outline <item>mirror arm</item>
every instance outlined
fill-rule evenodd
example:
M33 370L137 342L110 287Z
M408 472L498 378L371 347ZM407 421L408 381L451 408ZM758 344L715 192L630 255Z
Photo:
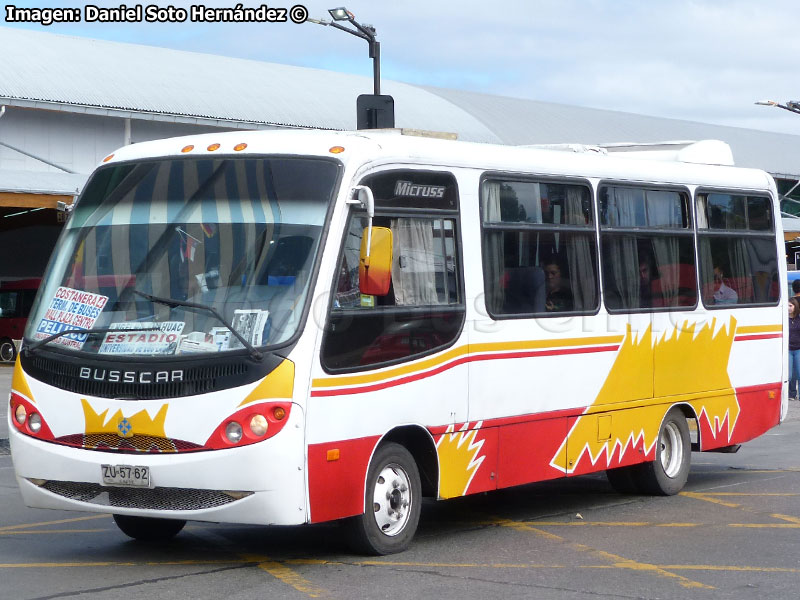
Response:
M374 215L374 197L372 191L368 186L359 185L352 187L351 194L356 197L347 203L357 203L364 207L368 216L367 246L366 261L365 266L369 266L370 247L372 235L372 222Z

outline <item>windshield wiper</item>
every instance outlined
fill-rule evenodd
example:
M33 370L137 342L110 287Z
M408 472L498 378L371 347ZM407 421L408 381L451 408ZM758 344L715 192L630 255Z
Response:
M31 353L40 347L60 337L71 334L78 334L83 335L127 331L160 331L159 327L146 327L131 329L122 329L108 327L102 328L78 329L80 328L67 329L40 340L35 341L29 345L25 344L23 350L26 354Z
M251 357L255 360L259 361L263 359L263 354L259 351L242 335L232 326L227 319L212 306L156 296L142 292L134 289L133 293L148 300L165 305L171 308L182 307L194 310L207 312L211 314L230 330L233 335L237 338L250 353Z

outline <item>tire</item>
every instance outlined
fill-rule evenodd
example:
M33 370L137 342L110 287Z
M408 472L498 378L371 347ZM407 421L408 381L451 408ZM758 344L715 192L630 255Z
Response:
M0 360L7 362L13 362L16 357L16 348L12 340L5 338L0 341Z
M606 470L606 475L609 482L614 490L621 494L637 494L641 493L638 484L638 475L641 465L633 465Z
M689 430L686 418L679 408L673 407L667 413L661 425L656 446L656 456L655 461L638 465L636 482L641 492L653 495L675 495L683 488L687 480L691 461L691 443Z
M140 517L114 514L113 519L121 531L131 538L142 541L166 541L171 539L181 531L186 524L186 520L178 520Z
M415 461L407 449L397 443L387 443L378 448L370 464L366 480L365 499L365 513L352 518L348 521L351 545L356 552L373 555L383 555L401 552L408 547L417 529L421 510L421 487L419 471Z

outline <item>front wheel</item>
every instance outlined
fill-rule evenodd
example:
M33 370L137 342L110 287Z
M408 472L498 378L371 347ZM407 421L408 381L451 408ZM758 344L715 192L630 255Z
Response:
M134 539L142 541L165 541L171 539L181 531L186 524L186 520L179 520L139 517L114 514L113 518L116 524L123 533Z
M418 468L412 456L407 449L397 443L387 443L379 448L374 455L368 471L365 494L365 513L352 518L349 522L352 543L356 551L368 554L383 555L401 552L408 547L417 529L421 508L421 486Z
M667 413L660 428L656 447L656 457L655 461L639 465L639 476L637 482L639 488L642 492L655 495L675 495L683 488L687 480L690 467L691 455L691 443L689 430L686 418L679 408L673 407Z

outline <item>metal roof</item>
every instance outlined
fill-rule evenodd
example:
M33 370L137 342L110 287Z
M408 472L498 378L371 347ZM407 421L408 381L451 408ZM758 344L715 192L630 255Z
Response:
M60 195L74 196L79 194L86 180L87 175L81 174L62 173L38 171L24 171L0 169L0 192Z
M0 64L0 103L144 119L200 123L249 128L275 126L338 129L355 129L355 96L372 91L372 78L321 70L123 43L87 39L28 30L0 27L4 53ZM603 144L607 143L718 139L731 145L736 165L764 169L773 174L800 175L800 136L783 134L469 92L418 86L383 80L382 91L395 97L396 126L458 133L460 140L516 145L562 143Z

